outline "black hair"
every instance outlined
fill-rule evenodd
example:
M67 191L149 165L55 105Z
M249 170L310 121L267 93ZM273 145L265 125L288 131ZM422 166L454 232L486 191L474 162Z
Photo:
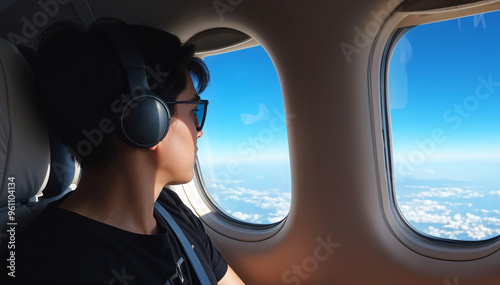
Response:
M40 110L47 120L49 127L76 158L83 168L90 166L97 166L107 158L112 148L110 133L102 129L104 120L110 119L111 104L127 94L128 90L127 78L117 54L109 42L93 29L98 25L117 24L117 21L97 21L89 30L83 30L68 22L61 22L50 28L38 40L38 56L35 69ZM196 90L199 94L207 87L209 80L209 72L203 61L194 55L195 45L181 43L179 38L167 32L154 28L141 25L129 25L120 23L127 26L138 44L147 67L148 83L152 91L167 101L174 101L187 86L187 70L196 83ZM171 114L175 115L175 106L170 105Z

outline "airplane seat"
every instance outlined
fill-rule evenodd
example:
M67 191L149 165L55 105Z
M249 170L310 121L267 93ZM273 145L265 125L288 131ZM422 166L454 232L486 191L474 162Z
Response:
M19 232L42 209L45 203L36 203L49 178L50 166L50 151L48 131L45 124L36 110L34 76L28 64L20 52L8 41L0 38L0 172L0 239L5 236L6 229L14 225Z
M72 190L70 186L74 179L79 175L79 171L77 174L77 165L76 161L65 146L60 141L55 134L51 133L49 129L50 160L51 164L49 179L47 184L42 193L41 199L50 199L54 200ZM25 59L33 72L35 69L37 53L34 49L22 45L17 47L18 49Z
M77 172L77 165L75 159L55 135L50 134L49 137L51 160L50 176L47 185L43 190L41 199L45 200L49 199L54 200L73 190L70 187L75 178L79 176L79 172Z

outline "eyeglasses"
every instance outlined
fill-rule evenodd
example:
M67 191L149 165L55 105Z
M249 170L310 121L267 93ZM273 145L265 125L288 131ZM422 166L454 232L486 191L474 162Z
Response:
M204 125L205 119L206 118L207 106L209 102L208 100L198 100L194 101L182 101L164 102L167 104L197 104L197 106L195 110L194 110L196 117L195 115L196 123L196 129L197 131L201 131Z

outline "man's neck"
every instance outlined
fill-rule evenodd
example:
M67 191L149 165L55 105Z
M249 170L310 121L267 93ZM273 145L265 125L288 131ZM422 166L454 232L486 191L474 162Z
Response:
M140 163L123 165L116 163L114 165L110 165L103 169L92 169L83 171L81 180L75 192L64 201L59 207L74 212L103 223L128 231L140 234L157 234L157 224L153 214L154 208L154 204L164 186L155 184L155 171Z

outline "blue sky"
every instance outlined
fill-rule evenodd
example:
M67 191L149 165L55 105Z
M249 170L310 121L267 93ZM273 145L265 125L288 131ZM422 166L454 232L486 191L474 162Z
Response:
M204 59L210 71L211 83L201 97L210 100L203 136L198 141L198 157L205 183L209 192L223 210L235 217L248 222L263 224L278 222L287 215L291 197L290 173L286 124L281 89L276 71L272 62L263 48L259 46L248 49L209 57Z
M496 12L476 16L419 26L412 29L398 42L391 59L389 74L389 95L396 194L401 210L410 223L418 229L432 235L452 239L475 240L486 239L500 234L500 181L500 64L500 13Z
M228 149L239 145L251 136L258 136L263 128L269 128L270 118L276 117L280 120L272 123L281 131L273 132L273 140L268 144L268 136L257 141L264 141L265 147L261 147L262 143L249 143L259 149L258 158L275 157L277 152L282 154L284 159L288 155L286 131L282 118L284 114L282 94L278 78L274 66L263 48L261 46L205 58L205 62L209 68L212 80L207 90L201 96L208 99L210 103L204 130L205 136L200 142L209 137L212 152L219 154L223 157L227 156ZM242 116L260 114L262 109L268 115L256 122L242 120Z

